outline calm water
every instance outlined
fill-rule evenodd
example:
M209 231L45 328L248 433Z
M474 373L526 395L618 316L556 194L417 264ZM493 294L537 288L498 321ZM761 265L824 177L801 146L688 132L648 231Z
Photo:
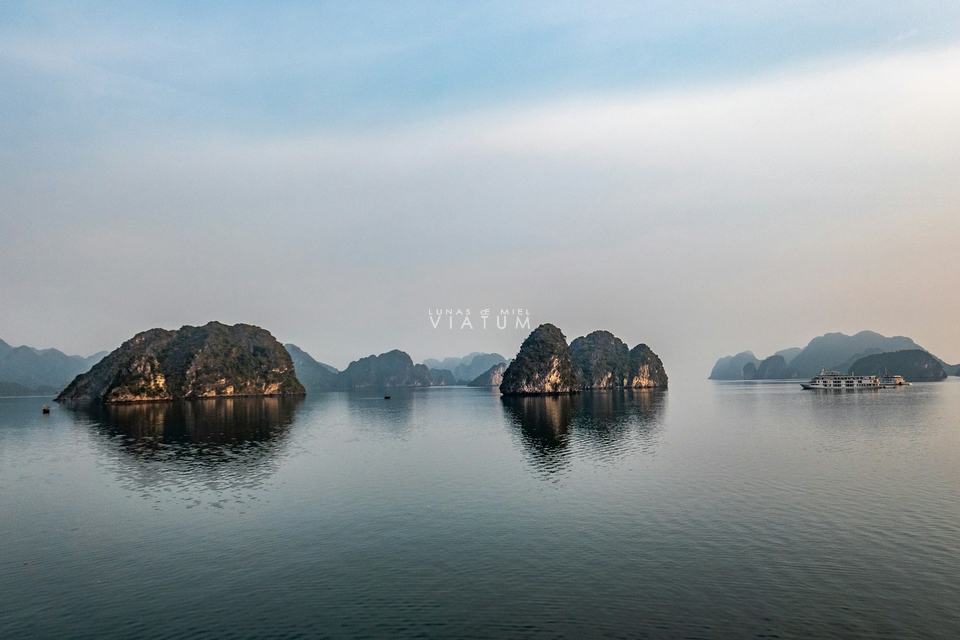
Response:
M322 395L298 401L213 401L72 411L56 405L49 416L40 415L41 399L0 399L0 637L103 638L408 637L860 637L865 638L960 637L960 379L896 390L829 395L803 392L797 384L679 382L666 393L597 393L574 398L505 401L486 389L442 388L393 393L389 402L372 393Z

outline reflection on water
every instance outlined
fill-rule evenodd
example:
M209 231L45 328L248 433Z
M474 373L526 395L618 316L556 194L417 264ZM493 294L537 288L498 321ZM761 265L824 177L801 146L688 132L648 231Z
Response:
M116 435L121 435L131 440L143 440L156 444L230 445L266 441L279 437L292 423L295 411L302 398L265 397L261 398L222 398L169 402L110 405L88 405L84 408L88 416Z
M513 425L519 430L522 442L534 465L543 471L552 472L562 469L566 463L570 427L573 420L573 397L568 395L558 396L502 396L501 401Z
M573 456L581 455L609 459L620 457L638 448L650 452L655 445L656 434L660 430L665 396L661 390L620 390L614 391L591 391L573 395L547 396L503 396L501 401L510 422L516 428L532 464L540 471L551 473L563 470Z
M168 484L197 485L218 491L228 488L255 486L274 471L277 457L285 446L298 408L303 399L299 397L265 397L261 398L220 398L169 402L104 405L93 404L68 407L74 420L92 429L99 437L97 441L119 476L138 489L152 491L164 488Z
M406 438L410 434L411 421L417 396L422 394L410 389L379 389L375 388L349 392L345 394L348 410L351 416L351 420L361 427L363 431L401 438Z
M656 436L662 425L662 416L665 404L665 392L657 389L626 389L628 390L594 391L579 394L575 425L578 438L587 445L588 450L605 458L619 457L637 448L650 452L656 444Z

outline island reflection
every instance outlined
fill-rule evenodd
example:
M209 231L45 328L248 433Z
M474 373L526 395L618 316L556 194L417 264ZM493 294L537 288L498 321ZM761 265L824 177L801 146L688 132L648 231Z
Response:
M292 423L297 408L302 401L300 397L265 397L261 398L224 398L148 403L118 404L109 405L93 404L84 406L85 415L114 434L133 440L145 440L165 444L232 445L273 440L284 434Z
M94 404L69 406L74 421L93 431L97 445L107 463L129 487L154 492L162 490L166 487L191 485L220 493L229 489L251 488L259 485L275 471L280 456L286 445L302 397L260 397L254 398L222 398L150 403L107 405Z
M503 396L501 400L508 422L516 431L532 465L539 471L551 474L565 469L573 458L580 456L612 460L638 449L650 452L655 448L665 404L665 393L660 390L603 390L570 395Z

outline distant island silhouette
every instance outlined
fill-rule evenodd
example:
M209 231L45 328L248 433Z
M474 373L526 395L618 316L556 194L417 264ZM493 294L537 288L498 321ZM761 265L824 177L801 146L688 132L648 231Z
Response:
M872 331L862 331L851 336L841 333L828 333L815 338L804 348L792 348L779 351L761 361L750 350L718 359L708 379L714 380L775 380L811 378L823 369L845 372L850 371L856 363L869 356L906 351L929 353L910 338L902 336L887 337ZM949 365L935 356L929 355L942 367L945 377L947 373L960 375L960 365ZM916 369L912 369L918 381L926 380L929 374ZM907 359L886 359L886 363L907 366ZM907 376L899 371L890 370L889 373ZM858 374L868 372L857 370Z

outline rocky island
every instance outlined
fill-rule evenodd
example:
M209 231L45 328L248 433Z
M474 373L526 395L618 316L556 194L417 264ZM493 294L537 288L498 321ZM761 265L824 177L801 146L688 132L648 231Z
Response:
M503 380L503 375L507 365L506 363L500 363L492 366L492 367L469 382L467 386L476 387L499 387Z
M432 387L433 381L429 368L422 364L414 364L408 353L398 350L393 350L382 354L365 357L350 363L347 368L337 375L336 384L337 388L345 390L368 388L414 387Z
M152 329L138 334L105 357L88 372L78 376L57 396L56 401L97 402L106 404L220 397L303 395L306 391L296 376L291 356L269 332L259 327L243 324L229 326L214 321L200 327L185 326L178 330Z
M902 350L900 351L869 355L854 362L847 373L859 375L876 375L881 377L889 373L903 376L909 382L929 382L940 381L946 378L947 374L939 361L925 350Z
M726 356L717 361L709 377L714 380L769 380L808 379L818 374L822 369L846 372L852 369L864 374L875 373L853 366L859 361L869 356L907 351L919 351L930 354L910 338L902 336L887 337L872 331L862 331L851 336L840 333L828 333L812 339L805 348L784 349L760 362L751 351L745 351L733 356ZM942 360L930 355L943 369L945 373L960 372L960 365L949 366ZM893 367L889 367L889 373L905 375ZM890 364L895 360L887 360Z
M284 347L291 357L294 365L296 375L307 391L309 393L336 389L338 372L336 368L316 360L296 345L287 343Z
M552 324L544 324L535 329L524 342L516 358L504 372L500 390L505 395L561 394L597 389L654 388L667 388L668 379L660 358L645 344L636 345L631 351L623 341L607 331L597 331L576 339L568 346L562 332Z
M505 395L562 394L579 392L579 385L573 370L570 348L563 333L554 325L547 323L537 327L523 342L517 356L504 372L500 390Z

